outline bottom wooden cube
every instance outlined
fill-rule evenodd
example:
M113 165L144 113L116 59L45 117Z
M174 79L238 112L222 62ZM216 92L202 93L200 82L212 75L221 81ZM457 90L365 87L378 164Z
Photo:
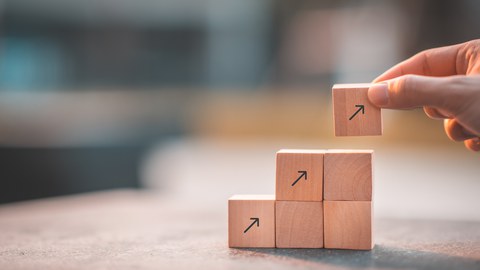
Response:
M374 247L373 230L373 205L371 201L324 201L324 226L325 248L364 250L370 250Z
M229 247L250 247L273 248L275 247L275 199L274 195L235 195L230 198L228 202L228 237Z
M276 246L279 248L321 248L324 246L323 231L323 202L285 201L276 201Z

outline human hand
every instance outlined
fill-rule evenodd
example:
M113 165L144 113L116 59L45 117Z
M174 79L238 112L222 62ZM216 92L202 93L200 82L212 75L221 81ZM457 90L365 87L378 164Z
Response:
M423 107L426 114L433 119L444 119L444 126L447 136L454 141L463 141L467 148L474 151L480 151L480 40L474 40L465 43L423 51L391 68L374 80L374 85L369 88L368 95L370 101L375 105L382 108L397 109L409 109L419 107Z

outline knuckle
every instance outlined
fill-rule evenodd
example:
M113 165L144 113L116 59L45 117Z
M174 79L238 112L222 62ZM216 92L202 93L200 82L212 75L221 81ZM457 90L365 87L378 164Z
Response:
M480 71L476 63L480 57L480 39L469 41L461 44L457 54L456 65L457 73L462 74L478 74Z
M468 77L462 76L454 76L446 78L445 77L442 87L444 91L442 91L438 94L444 95L442 97L443 102L442 105L443 106L459 113L459 109L460 110L467 107L478 98L480 98L480 96L476 97L475 98L475 94L480 93L480 91L476 90L474 85L470 81Z
M464 43L465 48L473 49L477 49L480 48L480 39L474 39L476 40L471 40Z
M416 81L414 76L412 75L406 75L397 81L398 84L396 88L397 93L396 94L401 97L409 100L415 97Z

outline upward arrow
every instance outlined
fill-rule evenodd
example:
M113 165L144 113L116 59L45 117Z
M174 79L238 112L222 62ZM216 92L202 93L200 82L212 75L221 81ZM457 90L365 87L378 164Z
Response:
M256 222L258 228L259 226L259 218L255 218L257 217L253 218L250 218L250 220L254 220L244 231L243 233L246 233Z
M305 176L305 180L307 180L307 171L298 171L298 173L301 173L299 177L293 182L291 186L293 187L303 176Z
M365 115L365 110L364 105L355 105L355 107L360 108L348 119L351 120L361 111L363 115L364 113Z

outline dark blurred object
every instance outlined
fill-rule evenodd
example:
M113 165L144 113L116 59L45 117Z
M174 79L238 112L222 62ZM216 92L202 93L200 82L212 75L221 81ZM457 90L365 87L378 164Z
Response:
M0 172L0 203L83 192L123 187L139 187L138 175L139 165L145 147L137 146L123 147L83 147L61 148L18 148L0 147L0 163L2 164Z
M183 121L184 114L177 112L177 108L184 108L189 101L184 91L145 91L93 90L77 92L65 92L45 91L30 93L22 93L4 92L0 94L0 159L2 166L0 173L0 203L103 189L123 187L139 187L139 165L150 144L172 137L176 137L184 133Z
M403 43L404 50L401 52L406 58L422 50L465 42L471 40L480 38L480 16L478 16L480 9L480 1L472 0L427 0L417 1L414 0L410 1L401 1L406 14L410 15L411 20L411 26L408 30L408 38Z

